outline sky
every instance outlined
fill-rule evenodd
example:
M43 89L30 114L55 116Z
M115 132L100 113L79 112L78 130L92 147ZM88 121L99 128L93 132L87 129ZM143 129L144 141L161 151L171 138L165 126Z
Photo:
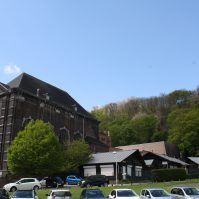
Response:
M199 85L199 0L55 0L1 0L0 5L0 82L7 83L20 74L24 72L53 85L67 92L89 112L95 107L126 100L132 97L145 98L167 94L180 89L195 90Z

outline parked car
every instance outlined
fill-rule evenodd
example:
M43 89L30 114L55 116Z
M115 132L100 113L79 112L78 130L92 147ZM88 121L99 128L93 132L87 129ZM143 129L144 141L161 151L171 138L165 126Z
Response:
M66 177L66 184L71 185L69 184L74 185L80 185L84 180L80 177L78 177L74 175L70 175Z
M46 187L46 179L49 177L44 177L44 178L40 180L40 183L42 187Z
M47 196L47 199L72 199L72 195L70 191L67 189L55 189L57 190L52 190L49 194L45 195Z
M38 199L38 195L37 197L35 190L17 190L17 192L16 190L11 198L12 199Z
M37 190L41 188L41 185L39 181L35 178L24 178L20 179L20 180L13 183L10 183L3 186L5 187L3 187L6 191L13 192L19 189L20 190Z
M171 195L166 191L164 189L158 188L152 188L148 189L143 189L140 194L140 199L150 199L148 198L153 199L172 199Z
M108 180L107 176L103 175L92 175L88 177L82 182L81 187L85 187L98 186L108 186L109 182L109 178Z
M171 190L171 194L173 198L174 199L199 199L199 190L193 187L185 186L186 187L179 186L181 187L173 187Z
M80 197L80 199L105 199L105 197L101 190L97 189L86 189L82 190Z
M46 188L51 187L52 188L63 187L64 185L64 181L58 176L54 176L56 177L50 177L46 178Z
M131 189L116 189L112 190L108 197L108 198L113 199L140 199L140 197Z
M4 189L2 188L0 188L0 199L10 199L8 192Z

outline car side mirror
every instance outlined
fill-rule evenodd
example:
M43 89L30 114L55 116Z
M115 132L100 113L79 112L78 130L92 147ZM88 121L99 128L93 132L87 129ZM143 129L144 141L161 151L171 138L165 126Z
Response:
M147 194L146 196L147 198L151 198L150 195Z

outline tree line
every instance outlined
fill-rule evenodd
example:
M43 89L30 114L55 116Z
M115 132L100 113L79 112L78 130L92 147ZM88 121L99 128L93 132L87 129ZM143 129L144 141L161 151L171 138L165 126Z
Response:
M167 141L170 143L177 144L183 155L195 156L199 155L199 89L198 87L195 91L181 90L177 90L172 92L167 95L162 93L159 97L141 98L131 98L125 101L118 103L110 103L101 108L95 107L91 112L100 122L99 128L101 133L105 133L109 132L112 140L112 146L118 146L153 142L158 141Z

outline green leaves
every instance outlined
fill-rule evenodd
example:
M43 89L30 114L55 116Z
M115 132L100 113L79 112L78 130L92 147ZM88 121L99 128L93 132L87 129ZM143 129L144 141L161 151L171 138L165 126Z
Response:
M90 158L91 152L89 148L89 145L84 142L85 141L79 140L75 140L77 141L74 141L70 144L65 152L65 166L64 166L66 171L69 172L76 172L80 165L81 165L87 162Z
M37 121L32 121L27 125L23 131L19 132L17 136L12 143L9 149L8 154L8 168L12 174L20 175L24 175L37 176L42 175L42 176L51 174L58 171L63 167L64 161L64 156L63 149L57 138L51 125L47 124L40 120L35 120Z

